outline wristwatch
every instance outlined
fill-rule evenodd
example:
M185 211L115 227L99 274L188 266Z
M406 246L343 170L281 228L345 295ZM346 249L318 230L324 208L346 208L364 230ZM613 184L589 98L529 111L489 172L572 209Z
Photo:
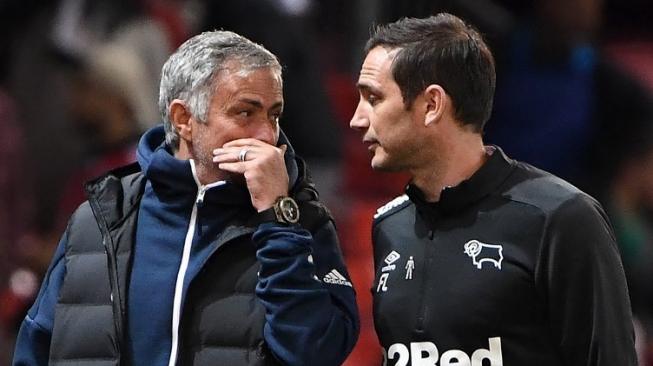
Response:
M277 199L271 208L258 213L259 222L276 222L286 224L294 224L298 222L300 214L298 205L294 199L286 196L282 196Z

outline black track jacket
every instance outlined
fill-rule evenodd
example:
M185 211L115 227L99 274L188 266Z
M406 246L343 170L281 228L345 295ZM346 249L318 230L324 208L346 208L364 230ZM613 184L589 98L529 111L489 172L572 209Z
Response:
M603 210L595 200L559 178L528 165L508 159L498 147L489 147L490 156L485 164L468 180L455 187L443 190L439 203L427 203L417 187L409 186L406 193L378 210L373 227L375 278L373 287L375 327L381 343L387 365L472 366L581 366L633 366L637 365L629 299L624 273L612 230Z

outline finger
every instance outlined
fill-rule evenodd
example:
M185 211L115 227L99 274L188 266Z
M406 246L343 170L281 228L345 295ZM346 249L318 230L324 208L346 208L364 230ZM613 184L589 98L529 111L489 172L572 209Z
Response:
M282 149L282 154L283 152L284 156L288 148L288 145L287 144L283 144L279 147Z
M244 174L246 170L247 166L247 164L242 162L234 162L232 163L222 163L218 164L218 168L222 170L234 173Z
M243 150L247 150L245 154L245 161L250 161L256 158L260 154L259 150L252 148L230 148L228 149L218 149L214 150L214 155L212 161L216 163L231 162L241 162L241 155L243 152Z
M211 160L215 163L236 162L240 162L238 153L234 154L221 154L215 155ZM249 152L246 157L246 159L251 160L252 158Z
M228 142L223 145L223 148L235 147L252 146L268 146L270 145L260 140L252 138L241 138L243 139L239 139L233 140Z
M231 155L235 153L237 154L241 151L246 147L242 146L244 147L235 147L227 148L221 147L223 148L217 148L213 150L213 155ZM248 148L249 152L250 148Z
M248 146L244 146L240 147L217 148L213 150L213 156L220 156L225 155L238 157L241 152L245 149L247 150L247 156L249 161L249 155L255 155L260 152L260 148L256 147Z

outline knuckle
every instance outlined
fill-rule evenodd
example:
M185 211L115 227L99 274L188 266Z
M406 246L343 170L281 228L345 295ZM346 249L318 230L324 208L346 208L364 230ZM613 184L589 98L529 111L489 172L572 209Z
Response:
M249 180L256 180L260 175L258 169L247 169L244 174L246 179Z

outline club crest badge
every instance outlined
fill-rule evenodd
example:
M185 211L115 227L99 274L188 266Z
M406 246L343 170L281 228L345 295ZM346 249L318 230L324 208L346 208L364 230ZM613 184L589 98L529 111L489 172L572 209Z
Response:
M479 270L482 269L483 263L490 263L497 269L501 270L503 258L503 246L483 243L477 240L471 240L464 244L464 253L471 257L473 263Z

